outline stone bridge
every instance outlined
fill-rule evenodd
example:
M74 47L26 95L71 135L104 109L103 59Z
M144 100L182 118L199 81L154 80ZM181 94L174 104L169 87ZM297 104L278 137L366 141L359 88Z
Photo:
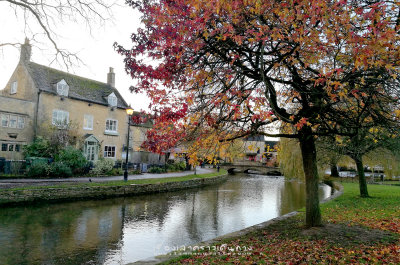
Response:
M253 161L243 161L239 162L229 163L220 164L220 167L226 169L230 174L242 172L243 173L256 173L261 174L278 176L281 175L279 167L269 167L262 163Z

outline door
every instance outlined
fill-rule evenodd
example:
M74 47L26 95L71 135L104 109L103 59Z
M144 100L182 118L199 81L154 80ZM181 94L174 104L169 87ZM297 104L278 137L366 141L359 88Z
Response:
M98 146L96 142L87 142L86 155L87 160L90 161L97 161L98 153L97 146L98 148Z

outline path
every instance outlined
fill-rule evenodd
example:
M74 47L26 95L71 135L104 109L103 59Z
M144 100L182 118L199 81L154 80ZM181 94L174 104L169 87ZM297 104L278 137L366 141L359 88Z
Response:
M23 178L15 179L0 179L0 189L9 188L28 186L46 186L62 184L69 183L82 183L91 181L92 182L103 182L123 180L123 176L110 176L108 177L90 177L68 178L61 178L39 179L21 179ZM137 175L129 175L127 180L144 179L160 178L175 177L181 177L189 175L194 173L193 169L192 171L175 172L169 173L159 174L145 173ZM198 174L202 174L214 172L214 169L197 167L196 172Z

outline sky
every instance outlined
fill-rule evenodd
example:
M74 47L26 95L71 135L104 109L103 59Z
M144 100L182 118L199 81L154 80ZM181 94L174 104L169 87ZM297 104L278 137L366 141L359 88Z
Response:
M82 20L76 23L68 20L60 21L56 21L57 41L59 46L72 52L78 52L78 56L83 63L68 68L61 63L54 62L50 64L54 57L54 52L50 43L43 41L42 34L34 37L40 42L32 48L32 54L31 61L75 74L87 78L103 82L107 82L107 75L109 67L113 67L116 75L116 87L128 103L137 111L148 109L149 99L144 95L139 95L130 93L129 88L134 82L126 73L124 69L123 57L116 52L113 48L113 43L117 42L127 48L131 47L130 35L138 28L140 16L138 12L124 4L125 0L116 0L117 5L112 6L112 20L106 21L103 25L97 21L93 22L91 28L86 27ZM25 34L24 31L39 32L36 22L33 19L29 20L29 29L24 25L21 14L17 14L17 19L13 9L9 8L8 4L0 2L0 43L13 42L23 42L26 34L31 39L32 33ZM0 89L4 88L18 63L20 51L19 48L8 46L0 48Z

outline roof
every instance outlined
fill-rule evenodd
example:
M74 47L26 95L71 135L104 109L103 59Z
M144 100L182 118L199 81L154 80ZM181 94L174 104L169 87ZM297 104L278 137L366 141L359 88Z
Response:
M54 94L57 94L56 84L63 79L65 80L69 87L68 97L71 98L90 102L108 106L107 96L114 92L118 100L117 107L120 108L125 108L129 107L116 88L114 88L108 84L78 76L52 68L31 62L27 63L26 64L28 71L32 78L36 86L39 90Z

